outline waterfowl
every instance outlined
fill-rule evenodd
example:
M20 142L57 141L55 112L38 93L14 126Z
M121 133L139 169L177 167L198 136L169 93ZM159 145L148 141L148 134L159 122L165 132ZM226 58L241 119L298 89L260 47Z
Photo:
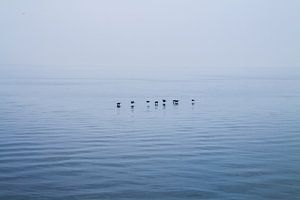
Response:
M178 105L179 101L180 100L173 100L173 104L176 105Z
M118 102L117 104L117 108L120 108L121 107L121 103Z
M158 101L155 101L155 106L158 106Z

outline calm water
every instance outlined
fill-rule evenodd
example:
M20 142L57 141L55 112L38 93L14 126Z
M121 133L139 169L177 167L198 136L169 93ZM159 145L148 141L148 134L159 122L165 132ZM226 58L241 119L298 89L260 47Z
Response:
M229 77L201 77L190 79L173 80L155 79L78 79L42 78L0 79L0 199L32 199L81 199L231 199L300 199L300 81L296 79ZM163 98L168 100L165 109L160 104L156 109L152 101L148 109L145 100L159 100ZM178 106L173 106L169 101L175 97L181 100ZM129 100L136 100L135 108L131 110ZM117 100L123 103L120 109L115 108ZM190 105L193 97L196 101L195 105Z

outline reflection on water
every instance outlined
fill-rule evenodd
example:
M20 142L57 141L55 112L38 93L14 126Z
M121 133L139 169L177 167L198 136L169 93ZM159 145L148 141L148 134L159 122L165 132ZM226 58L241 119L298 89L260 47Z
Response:
M299 80L252 80L221 79L191 81L109 80L67 80L61 79L1 80L0 95L0 197L4 199L297 199L300 195L300 107ZM166 106L161 103L156 107L153 101L167 99ZM179 105L172 105L172 99L180 99ZM116 108L116 102L122 102L121 107ZM135 99L134 108L129 102ZM194 105L190 102L193 97L196 101ZM152 100L149 105L145 100Z

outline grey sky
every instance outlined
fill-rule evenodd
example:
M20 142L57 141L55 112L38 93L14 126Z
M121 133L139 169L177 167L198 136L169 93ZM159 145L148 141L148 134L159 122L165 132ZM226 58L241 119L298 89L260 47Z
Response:
M89 65L124 66L150 66L154 67L169 66L185 67L183 66L206 67L275 67L279 68L290 67L299 67L300 61L300 0L294 0L151 0L145 1L135 0L18 0L0 0L0 64L41 65Z

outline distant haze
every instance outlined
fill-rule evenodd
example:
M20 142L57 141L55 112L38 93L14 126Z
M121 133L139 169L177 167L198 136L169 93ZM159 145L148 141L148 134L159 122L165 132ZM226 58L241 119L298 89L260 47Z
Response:
M234 68L243 70L263 68L280 71L287 71L291 74L299 73L300 59L300 0L294 0L180 0L150 0L146 1L136 0L27 0L1 0L0 5L0 71L5 72L21 66L38 66L46 70L55 68L67 70L73 66L77 68L103 70L109 68L125 70L134 67L140 70L149 68L156 69L188 69L224 71Z

